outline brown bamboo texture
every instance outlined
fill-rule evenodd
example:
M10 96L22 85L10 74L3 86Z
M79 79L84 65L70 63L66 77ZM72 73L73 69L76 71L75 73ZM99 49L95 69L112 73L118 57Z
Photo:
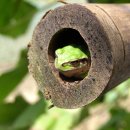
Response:
M84 5L72 4L67 4L63 6L47 12L45 16L41 20L35 29L33 35L32 40L29 46L29 69L33 76L37 82L39 87L43 94L46 99L51 99L52 103L56 106L62 108L76 108L81 107L88 104L94 100L102 94L113 88L122 82L130 77L130 4L88 4ZM78 81L72 80L67 80L60 76L59 72L55 69L54 64L54 60L55 56L54 52L57 48L61 46L61 43L67 42L71 39L80 42L81 37L83 38L91 54L91 66L87 76L82 80ZM80 38L76 38L80 35Z

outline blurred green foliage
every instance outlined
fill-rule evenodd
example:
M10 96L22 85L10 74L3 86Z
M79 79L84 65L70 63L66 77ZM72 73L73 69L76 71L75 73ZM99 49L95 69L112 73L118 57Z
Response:
M130 113L128 112L124 109L119 107L120 106L116 107L117 106L113 107L110 111L111 117L108 122L104 125L103 124L102 128L99 129L101 130L130 130L130 122L129 124L130 120Z
M13 103L6 103L5 99L22 81L25 76L26 76L28 72L27 65L28 67L27 54L27 49L22 50L20 55L19 60L14 69L4 73L0 77L0 130L26 130L38 128L38 130L71 130L80 124L87 118L91 116L90 109L98 105L103 104L108 104L108 111L111 116L107 123L102 126L99 130L130 130L130 113L119 105L120 100L126 99L129 95L130 79L125 82L121 84L116 88L111 91L104 96L99 98L90 104L84 107L77 110L71 110L71 111L55 108L48 110L47 109L48 104L43 98L38 100L36 103L32 104L28 103L23 97L18 96ZM36 9L36 7L24 0L0 0L0 34L8 36L14 38L21 36L20 35L25 33L31 20L36 12L43 10L51 7L49 6L53 5L57 3L53 0L51 5L51 0L44 1L44 3L49 3L42 9ZM89 0L90 2L115 3L129 2L129 0L94 0ZM39 1L32 0L34 3Z
M1 124L0 128L5 125L10 125L12 124L14 120L16 120L19 114L21 114L26 107L30 105L28 103L24 101L25 100L20 97L17 97L14 103L1 103L0 106L0 124Z
M12 126L13 130L22 129L26 130L25 129L25 128L29 128L34 122L41 114L46 112L46 104L45 100L42 99L40 100L36 103L34 105L30 105L27 107L26 108L23 112L22 110L22 114L20 114L14 122Z
M36 11L36 8L31 5L23 0L0 0L0 33L6 35L13 37L17 37L22 34L25 33L26 30L32 17Z
M13 103L1 103L0 106L0 130L27 130L32 126L34 122L41 114L46 112L46 102L42 99L35 104L33 105L28 104L22 97L17 97L15 102Z
M0 78L0 101L1 103L4 99L13 89L17 87L17 86L22 80L27 73L28 72L27 65L28 67L27 56L27 50L23 50L21 53L20 59L19 60L15 68L12 70L1 75Z

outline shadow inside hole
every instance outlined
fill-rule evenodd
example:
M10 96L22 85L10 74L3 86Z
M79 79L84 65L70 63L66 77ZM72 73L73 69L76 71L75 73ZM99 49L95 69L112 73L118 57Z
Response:
M59 71L59 75L61 79L68 82L80 81L84 78L80 78L72 77L70 78L65 76L61 73Z
M55 52L58 48L62 48L63 47L71 44L75 44L81 46L84 50L84 52L88 52L89 50L87 44L83 38L77 30L70 28L64 28L58 31L58 32L54 34L51 40L49 45L48 52L49 62L51 63L53 64L51 64L53 68L55 68L54 63L55 57L56 59ZM80 80L82 79L75 78L71 77L73 78L68 78L63 75L60 72L59 76L61 79L66 81L71 82Z

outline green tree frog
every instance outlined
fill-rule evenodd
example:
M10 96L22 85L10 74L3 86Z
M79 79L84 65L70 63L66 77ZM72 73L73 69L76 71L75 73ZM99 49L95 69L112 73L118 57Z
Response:
M64 76L69 77L75 77L82 78L86 76L90 67L90 56L89 52L85 52L83 48L81 46L73 44L71 44L66 46L65 46L62 48L57 49L55 52L56 57L55 60L55 68L59 70Z

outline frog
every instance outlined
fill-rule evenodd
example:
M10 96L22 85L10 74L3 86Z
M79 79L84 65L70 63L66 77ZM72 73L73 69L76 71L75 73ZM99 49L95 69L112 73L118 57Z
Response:
M61 48L56 49L55 54L55 67L59 72L65 76L70 78L71 77L83 78L86 77L87 74L89 70L91 61L90 58L90 52L85 50L84 49L82 46L75 44L69 44Z

